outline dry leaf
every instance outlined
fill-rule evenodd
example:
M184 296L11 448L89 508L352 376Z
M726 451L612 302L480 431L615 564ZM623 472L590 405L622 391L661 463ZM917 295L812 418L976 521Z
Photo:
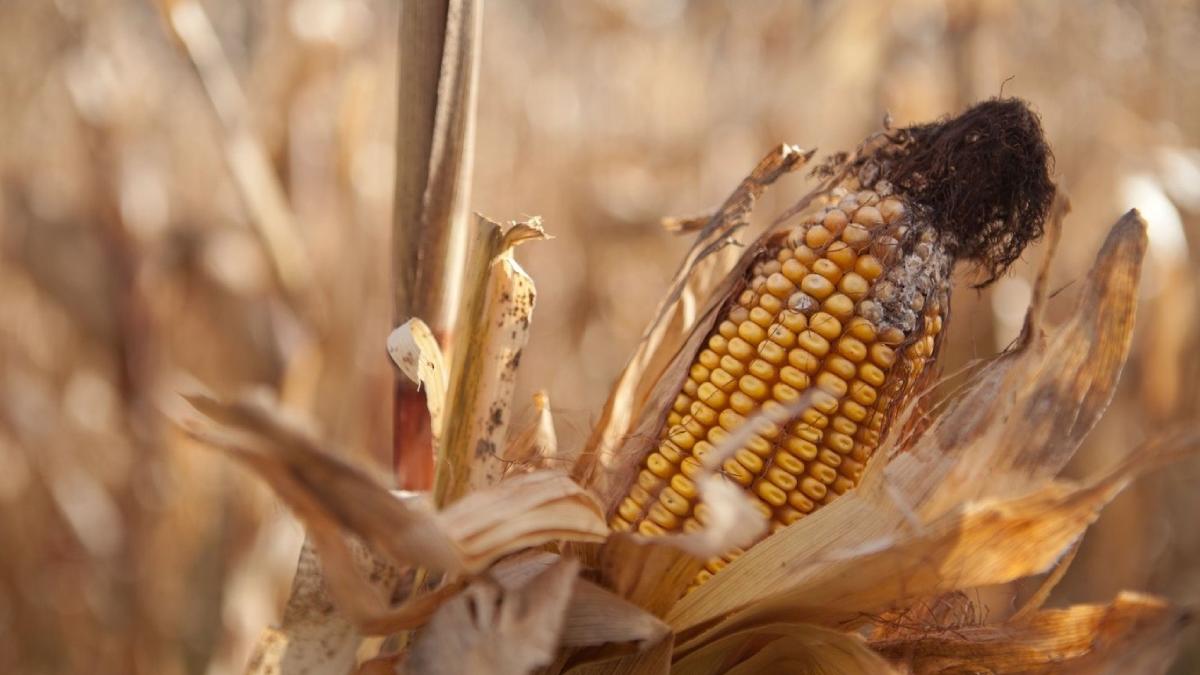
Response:
M609 531L600 504L566 475L552 472L536 472L511 478L490 489L469 494L439 514L439 523L461 548L465 567L472 571L480 571L500 557L522 549L556 541L601 542Z
M561 644L566 647L584 647L615 643L635 643L638 648L644 648L659 642L669 631L667 625L640 607L621 598L604 588L579 577L575 583L562 631ZM561 558L557 554L541 551L531 551L524 555L513 556L497 563L488 573L507 589L512 590L523 585L530 579L556 563Z
M430 328L420 318L412 318L392 332L387 339L387 350L393 361L402 372L415 383L424 387L425 400L430 416L430 426L434 447L438 446L441 431L444 425L444 412L448 382L448 373L440 347Z
M1171 647L1186 623L1186 613L1159 598L1132 593L1121 593L1110 605L1077 605L1063 609L1042 611L998 625L966 626L943 630L932 628L925 634L905 639L873 642L871 647L916 675L951 672L1024 673L1137 673L1164 672L1174 655ZM1131 668L1130 657L1142 665Z
M272 166L266 144L253 127L251 107L215 30L202 5L194 0L158 0L167 23L185 50L197 74L215 114L222 126L225 158L241 198L250 216L250 221L272 265L275 275L288 293L297 296L302 295L311 283L312 265L302 240L282 182Z
M906 600L1013 580L1049 570L1094 520L1101 509L1140 472L1198 448L1195 434L1187 434L1143 447L1113 469L1080 488L1054 482L1030 495L1006 500L990 499L968 504L933 521L917 532L898 532L824 558L798 564L787 560L787 547L779 544L780 533L761 543L729 567L753 555L761 572L779 573L771 592L741 599L743 609L701 634L687 637L680 648L685 653L729 633L773 621L808 622L832 626L846 626L890 609ZM709 582L684 598L667 618L679 633L717 616L714 609L730 600L724 594L705 596Z
M1131 344L1139 275L1146 246L1145 222L1132 210L1113 227L1098 255L1073 314L1048 340L1039 339L1040 330L1032 320L1026 329L1034 333L1022 349L1005 357L1005 362L990 378L1004 377L996 396L986 386L963 400L954 410L965 412L978 405L982 412L983 432L970 432L959 416L949 412L920 438L910 452L899 457L887 470L887 479L905 483L904 494L924 495L927 490L937 493L922 499L926 511L935 514L962 500L987 495L1016 494L1058 473L1108 406ZM919 463L926 457L953 458L954 462L940 461L938 471L908 471L909 456ZM914 480L899 478L907 471ZM929 487L915 490L917 481ZM986 405L979 399L989 397Z
M567 675L669 675L671 671L671 659L673 651L673 638L668 636L646 651L610 659L601 662L585 663L571 668L567 671Z
M460 675L466 673L482 675L522 675L551 662L555 657L578 569L578 562L562 559L520 588L509 591L492 580L482 579L472 584L454 599L446 603L417 635L403 671L415 675Z
M399 563L407 563L439 570L457 570L462 564L458 546L442 529L433 509L424 499L398 499L356 468L321 450L311 434L261 396L224 404L203 396L190 396L187 401L220 425L197 419L183 421L184 429L198 438L226 450L255 469L310 528L310 534L324 533L332 523L341 531L356 534L372 547Z
M505 441L509 422L512 392L522 351L526 343L535 295L534 283L513 257L513 247L522 242L547 238L538 219L512 224L506 228L479 216L466 271L465 296L460 308L456 328L457 339L453 351L445 422L438 448L434 497L439 506L452 503L470 491L494 484L503 476L505 465L499 455Z
M748 675L759 673L793 673L804 675L824 673L842 675L885 675L896 672L885 660L871 650L865 642L857 636L812 625L779 623L762 626L733 634L713 642L677 661L671 675L720 675L724 673Z

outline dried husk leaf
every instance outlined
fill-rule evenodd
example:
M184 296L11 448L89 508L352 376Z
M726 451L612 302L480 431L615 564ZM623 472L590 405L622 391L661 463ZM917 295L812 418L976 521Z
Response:
M579 577L575 582L559 642L565 647L588 647L616 643L631 643L640 649L653 645L667 635L669 628L659 619L638 606L622 599L605 588ZM489 570L489 575L507 589L516 589L558 561L561 556L543 551L532 551L502 560Z
M1094 356L1103 363L1091 371L1083 401L1076 385L1090 367L1087 361L1061 359L1061 354L1047 350L1033 314L1028 329L1031 337L978 373L966 392L953 402L911 448L888 460L887 444L870 465L861 487L760 543L680 602L668 618L678 631L707 622L760 598L772 597L795 581L795 568L821 564L850 550L885 541L884 536L934 521L937 515L951 512L970 498L1036 491L1077 445L1081 433L1058 434L1046 420L1061 417L1080 421L1097 416L1112 393L1128 343L1138 272L1145 240L1144 224L1132 213L1115 225L1085 286L1075 316L1061 329L1076 342L1076 349ZM1002 452L1012 453L1029 441L1036 449L1021 451L1022 462L1000 461L1012 476L1024 476L1023 491L983 469ZM1037 432L1031 435L1020 416L1033 416ZM977 468L973 473L957 472L954 468L964 461ZM947 486L947 476L954 472L958 484ZM1027 386L1030 372L1041 386ZM886 442L895 448L895 434ZM1013 489L998 490L1005 483Z
M865 641L857 636L813 625L785 623L754 627L712 642L676 662L671 671L673 675L720 675L726 673L793 673L806 675L823 673L842 675L885 675L896 672L884 659L870 649Z
M439 514L439 522L446 532L461 547L465 568L471 571L480 571L498 558L521 549L556 541L601 542L607 536L608 530L601 507L592 496L564 474L543 471L513 477L490 489L471 493Z
M424 498L398 499L359 470L321 449L314 436L262 394L225 404L198 394L186 399L209 418L183 420L183 427L194 436L226 451L255 470L314 532L323 533L331 526L337 531L359 535L369 546L395 561L440 570L456 570L463 567L457 545L443 530L431 505Z
M780 177L803 166L814 153L784 144L767 154L700 231L629 361L620 374L576 466L574 474L582 484L596 492L608 504L627 482L631 471L642 453L630 439L640 436L640 425L648 424L665 406L665 393L683 374L679 361L687 359L714 321L728 286L734 284L736 273L727 274L716 288L708 287L716 277L711 269L700 268L700 263L728 246L736 232L749 224L749 215L757 198ZM710 298L697 314L683 299L690 292L693 297ZM696 320L689 325L683 321L685 314L696 314ZM742 264L749 265L748 256L744 256Z
M479 215L466 270L465 297L460 307L456 327L457 340L453 348L445 421L438 450L434 494L437 505L450 504L470 491L498 483L506 466L499 454L504 445L510 416L511 398L521 353L526 343L535 294L533 281L514 259L513 246L526 241L548 238L537 218L505 228Z
M497 559L522 549L555 541L602 542L608 530L600 507L594 498L563 474L538 472L520 476L465 498L442 512L435 512L422 495L396 496L353 467L324 452L313 438L264 400L254 398L224 405L201 395L189 399L211 419L186 419L183 424L194 436L225 449L259 473L307 525L310 538L320 551L324 581L339 609L363 631L385 632L420 624L453 587L449 587L430 597L422 596L395 610L387 607L390 589L380 595L362 579L364 573L376 578L385 571L365 547L358 551L352 534L394 562L457 574L481 572Z
M397 367L413 382L424 387L426 405L430 415L433 447L438 447L441 431L444 425L444 413L448 383L448 371L436 338L429 327L420 318L412 318L393 331L387 339L387 350Z
M1011 499L989 499L969 503L914 532L902 532L832 554L829 558L797 565L777 556L782 550L772 546L778 534L755 547L746 557L767 546L768 555L759 564L780 566L788 580L775 588L775 592L727 618L717 626L685 640L679 650L685 653L732 631L772 621L807 622L840 627L850 626L911 600L974 587L1003 583L1049 570L1077 540L1098 515L1100 510L1140 473L1199 450L1200 436L1192 431L1141 447L1111 470L1079 487L1055 481L1031 494ZM706 608L691 601L691 596L702 594L707 584L685 598L667 620L680 632L685 631Z
M489 579L478 580L442 607L418 634L409 653L403 672L415 675L458 675L465 673L484 675L522 675L551 662L555 656L579 566L577 561L561 559L520 588L509 590Z
M605 585L622 597L656 615L661 616L678 600L703 565L703 561L665 543L627 533L615 533L608 538L599 555L599 569Z
M986 431L965 442L963 428L955 428L949 416L935 423L906 455L900 457L888 467L886 480L898 483L905 472L908 457L949 453L959 461L941 464L936 485L928 476L919 479L937 492L924 500L923 509L933 514L969 498L1018 494L1061 470L1110 403L1131 344L1141 263L1147 246L1146 225L1136 211L1130 211L1112 228L1093 265L1073 315L1046 340L1035 322L1028 323L1029 345L1012 358L1001 386L1001 397L990 402ZM925 490L903 489L908 495L925 494Z
M568 675L669 675L671 671L671 659L673 651L673 638L668 636L647 650L639 653L625 655L599 662L586 663L573 667L566 671Z
M915 675L951 672L1026 673L1138 673L1165 672L1172 658L1176 639L1187 623L1186 613L1160 598L1127 592L1119 594L1111 604L1076 605L1064 609L1044 610L997 625L960 626L942 630L933 628L921 635L905 639L871 642L873 648Z
M322 450L310 436L287 426L289 420L265 405L246 400L224 405L207 398L191 397L191 401L212 417L220 418L227 426L188 424L191 433L228 450L258 471L306 522L331 523L357 536L395 561L450 572L480 572L498 558L523 548L558 541L602 542L608 530L600 506L593 497L562 473L538 472L516 477L489 489L473 493L443 511L435 512L420 495L401 500L358 470Z

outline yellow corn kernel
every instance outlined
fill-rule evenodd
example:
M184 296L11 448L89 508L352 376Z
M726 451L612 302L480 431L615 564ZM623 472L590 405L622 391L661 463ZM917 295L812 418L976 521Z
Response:
M758 496L769 504L774 507L783 507L787 502L787 496L786 492L774 484L765 480L760 480L754 486L754 491Z
M816 225L809 228L805 235L805 242L810 249L820 250L831 242L833 238L832 233L826 228L821 225ZM814 257L813 263L821 259ZM807 264L809 261L801 261Z
M818 300L822 300L832 294L835 288L833 283L829 279L822 275L814 272L806 276L801 282L801 290Z
M822 309L827 313L839 319L839 321L845 321L851 318L854 313L854 301L848 296L842 293L833 293L822 305Z
M811 461L817 457L818 453L818 449L813 442L793 435L785 440L785 447L792 455L805 462Z

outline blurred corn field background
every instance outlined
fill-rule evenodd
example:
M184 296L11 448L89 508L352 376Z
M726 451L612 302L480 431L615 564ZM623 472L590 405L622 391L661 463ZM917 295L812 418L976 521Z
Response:
M285 508L243 469L183 438L158 412L165 399L194 380L224 394L258 383L277 389L286 404L308 411L346 457L390 474L392 370L383 343L392 326L388 247L395 159L398 4L381 0L202 0L212 31L190 37L225 54L225 87L207 90L159 5L143 0L9 0L0 11L0 673L239 673L259 628L278 619L304 534ZM889 113L897 126L934 119L1001 92L1028 99L1040 114L1073 206L1052 271L1050 319L1069 303L1109 225L1132 205L1150 222L1150 249L1132 356L1112 408L1067 472L1099 467L1162 427L1200 416L1200 20L1192 2L784 1L493 0L484 12L472 209L501 220L540 214L555 240L520 255L540 290L530 345L522 361L517 401L549 391L563 448L581 443L688 243L657 225L663 215L690 215L714 207L768 149L784 141L828 152L852 148ZM1200 465L1193 461L1144 478L1106 510L1050 604L1104 600L1127 588L1161 593L1184 605L1200 602ZM961 279L955 293L943 372L1004 348L1019 332L1042 247L1033 247L1004 279L980 292ZM767 198L758 213L774 215L805 187L795 176ZM1194 634L1176 671L1200 670Z

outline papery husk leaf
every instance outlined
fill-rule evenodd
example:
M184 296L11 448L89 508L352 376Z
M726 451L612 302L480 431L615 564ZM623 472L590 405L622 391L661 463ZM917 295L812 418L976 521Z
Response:
M703 565L703 561L665 543L628 533L614 533L606 541L599 555L599 569L605 586L612 589L620 596L660 617L678 600Z
M616 643L633 643L636 648L643 649L661 640L670 631L666 624L640 607L621 598L605 588L579 577L575 582L559 642L566 647L588 647ZM558 554L542 551L530 551L525 554L513 556L499 562L489 570L489 575L507 589L518 588L559 560Z
M670 675L673 649L673 638L668 636L645 651L634 654L629 654L598 662L591 662L572 667L566 671L568 675Z
M693 533L676 534L662 537L663 543L700 559L707 559L739 547L748 547L766 533L767 523L761 512L756 509L741 488L717 475L701 473L696 480L700 498L710 509L711 517L703 529Z
M455 331L458 337L453 349L445 421L437 454L434 497L439 506L454 502L470 491L495 484L502 478L506 466L499 454L504 445L511 413L511 398L521 354L526 344L535 295L534 283L515 260L512 247L522 242L547 238L538 219L511 224L507 229L479 215L465 273L464 298L459 310Z
M698 281L716 279L716 275L700 266L701 262L728 246L737 230L747 226L752 207L763 191L780 177L803 166L814 153L784 144L774 149L763 158L700 231L629 361L619 376L573 473L582 484L596 491L608 505L628 481L630 473L642 455L637 446L643 442L629 442L643 431L640 427L656 416L666 396L663 391L681 382L673 382L681 372L677 362L689 357L713 323L726 294L723 290L735 282L736 273L730 273L715 287ZM697 319L690 325L685 325L683 296L689 289L692 296L708 298L700 312L688 309Z
M873 648L915 675L952 672L1028 673L1140 673L1165 672L1172 659L1176 640L1188 621L1186 612L1157 597L1125 592L1118 595L1111 604L1076 605L1063 609L1044 610L997 625L960 626L949 629L930 628L927 633L903 639L871 642Z
M599 503L565 474L543 471L513 477L490 489L471 493L439 514L440 523L461 548L467 570L480 571L498 558L526 547L541 545L552 541L601 542L607 537L608 529Z
M901 531L831 554L827 559L788 563L787 548L776 542L780 534L770 537L729 566L753 555L763 573L779 569L781 579L771 592L740 600L744 609L699 634L693 632L679 647L685 653L731 632L774 621L803 622L842 627L853 625L911 600L974 587L1003 583L1049 570L1077 540L1098 515L1101 508L1141 473L1200 450L1200 434L1191 431L1140 447L1111 470L1079 487L1056 481L1028 495L1009 499L988 499L969 503L914 532ZM709 583L685 597L668 616L668 621L679 633L699 624L698 617L713 616L711 605L727 600L703 596Z
M273 404L265 395L246 397L230 403L222 403L202 395L186 396L189 402L216 424L200 419L184 420L184 428L194 436L223 449L255 470L312 530L324 531L330 523L345 532L358 535L370 546L397 562L450 571L463 567L457 545L444 531L432 506L424 498L398 499L359 470L321 449L313 434Z
M1038 586L1009 620L1020 620L1037 612L1045 603L1054 589L1066 575L1079 550L1082 540L1080 539L1062 556L1050 572L1039 582Z
M441 431L444 425L444 413L448 383L448 372L438 341L430 329L420 318L412 318L393 331L387 339L387 350L396 366L413 382L424 388L426 405L430 415L430 426L434 448L438 446Z
M1040 339L1037 323L1027 323L1028 344L1010 359L998 399L992 399L984 432L967 439L950 415L938 421L918 440L910 452L889 465L885 480L898 481L907 470L907 457L950 456L958 460L950 464L941 461L935 484L927 474L917 480L934 493L922 500L921 510L934 515L968 498L1017 494L1059 473L1110 403L1131 344L1140 268L1147 244L1146 225L1136 211L1130 211L1113 227L1096 258L1072 316L1047 339ZM926 490L904 489L908 495L926 494ZM911 479L903 482L916 488Z
M457 574L481 572L498 559L521 549L557 541L602 542L608 530L598 503L565 475L545 472L524 475L459 501L443 512L435 512L422 495L397 496L387 491L357 469L322 451L309 434L265 400L252 399L224 405L202 395L188 399L210 418L182 420L182 425L196 437L225 449L259 473L306 524L310 540L320 552L320 563L302 556L291 607L301 600L311 609L296 616L312 615L324 633L340 644L357 640L342 622L368 634L384 634L421 625L460 584L452 579L435 591L414 597L399 607L388 606L397 574L391 562ZM346 619L330 616L334 604ZM372 549L383 553L389 560L374 556Z
M795 673L799 675L818 675L824 673L832 675L886 675L897 672L887 661L872 651L861 637L817 626L802 624L776 623L757 627L736 633L710 643L677 661L671 671L672 675L721 675L725 673L748 675L756 673Z
M520 588L509 590L489 578L474 582L455 598L443 605L426 626L416 636L403 671L414 675L460 675L466 673L482 675L522 675L551 662L555 656L579 566L577 561L561 559Z
M1075 348L1104 362L1089 372L1089 363L1048 350L1037 321L1041 306L1036 302L1027 325L1027 339L982 369L925 433L911 442L893 431L868 466L860 487L758 544L680 602L668 619L680 631L730 613L756 598L771 597L795 581L793 569L820 564L849 550L882 543L884 536L920 526L974 498L1019 494L1039 489L1079 443L1079 433L1057 434L1047 415L1080 421L1098 416L1117 379L1132 327L1128 320L1136 300L1136 279L1145 245L1144 223L1131 213L1114 226L1083 289L1076 313L1060 330L1078 343ZM1006 469L1009 480L1000 480L987 468L993 460ZM1012 461L1025 442L1037 445L1037 450L1020 451L1023 462ZM1082 400L1077 383L1085 376L1090 384ZM1032 436L1024 425L1027 417L1038 423ZM965 463L977 468L966 474L955 468ZM952 473L957 483L947 484ZM1024 478L1017 490L1016 477Z

